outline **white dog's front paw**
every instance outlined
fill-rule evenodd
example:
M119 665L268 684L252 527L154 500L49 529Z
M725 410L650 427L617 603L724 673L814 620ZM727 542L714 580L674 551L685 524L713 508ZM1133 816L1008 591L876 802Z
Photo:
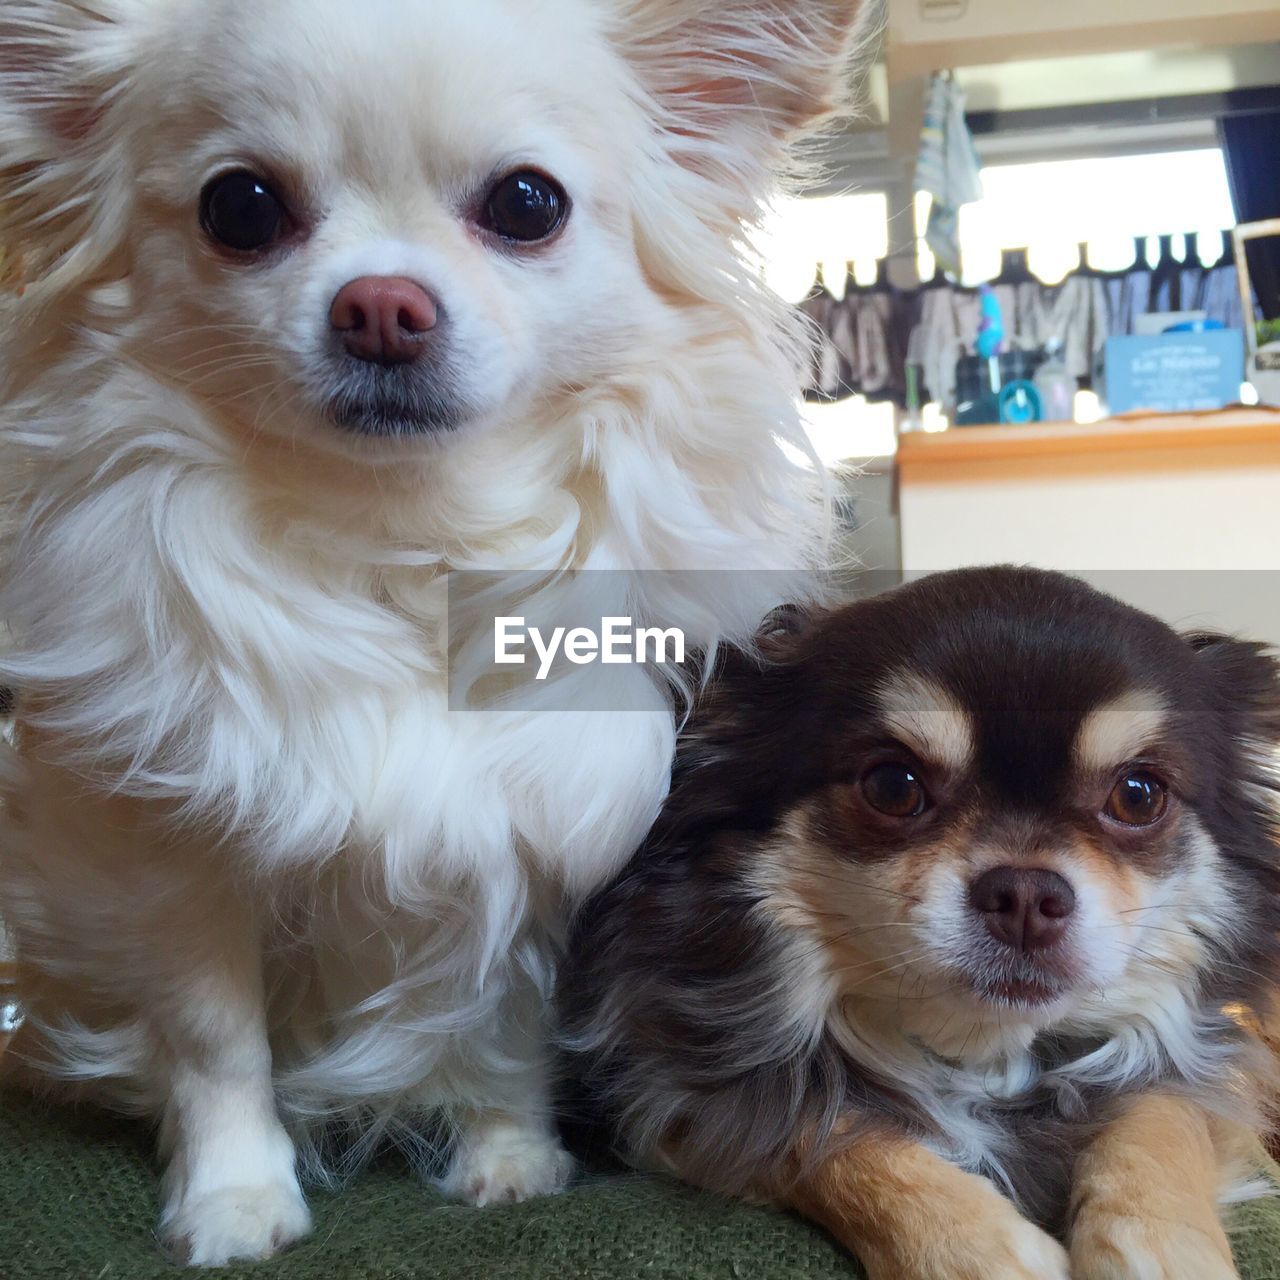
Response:
M463 1129L442 1189L452 1198L480 1207L497 1203L512 1203L562 1190L573 1174L573 1161L555 1136L542 1127L523 1124L510 1120L482 1119Z
M167 1208L161 1220L160 1233L163 1245L175 1260L194 1266L217 1267L237 1259L266 1259L307 1235L311 1228L310 1212L296 1184L274 1183L261 1186L229 1187L184 1200Z

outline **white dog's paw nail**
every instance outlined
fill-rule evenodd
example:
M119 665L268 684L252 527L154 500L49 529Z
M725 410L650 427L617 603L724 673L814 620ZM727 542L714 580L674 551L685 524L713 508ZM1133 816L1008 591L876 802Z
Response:
M165 1249L178 1261L192 1266L217 1267L238 1259L266 1259L307 1235L312 1227L310 1213L296 1186L271 1184L265 1186L228 1188L180 1202L162 1216L160 1235Z
M573 1172L573 1160L556 1139L542 1132L505 1126L479 1135L472 1135L457 1153L444 1184L444 1191L453 1198L478 1207L501 1203L514 1203L536 1196L557 1193L567 1184Z

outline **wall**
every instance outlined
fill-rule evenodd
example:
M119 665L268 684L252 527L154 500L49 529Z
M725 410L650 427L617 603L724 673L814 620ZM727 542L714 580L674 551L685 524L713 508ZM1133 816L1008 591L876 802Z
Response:
M1261 420L1261 443L1215 445L1211 429L1177 446L1155 444L1069 455L962 457L970 438L979 448L982 434L1046 430L1005 428L955 435L956 456L906 467L901 484L903 564L908 573L980 564L1019 563L1082 573L1102 587L1182 628L1219 629L1259 638L1280 649L1280 427L1278 416L1274 431Z
M846 478L843 483L847 497L841 505L843 515L851 521L853 527L847 536L842 551L855 561L860 569L897 573L901 567L900 535L898 518L894 506L894 479L890 468L877 464L874 469L865 469Z
M920 0L889 0L889 47L891 75L895 61L920 67L921 51L950 47L952 57L930 69L1037 56L1214 44L1254 43L1280 39L1280 8L1271 0L1097 0L969 0L962 18L951 21L929 21L922 16Z

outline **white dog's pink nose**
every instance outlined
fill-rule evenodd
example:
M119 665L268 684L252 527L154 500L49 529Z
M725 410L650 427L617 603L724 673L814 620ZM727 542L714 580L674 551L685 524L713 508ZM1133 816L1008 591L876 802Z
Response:
M436 326L438 319L437 304L420 286L405 278L368 276L351 281L338 292L331 306L330 321L333 329L342 335L347 351L356 358L373 363L392 365L413 362L424 350L426 337Z

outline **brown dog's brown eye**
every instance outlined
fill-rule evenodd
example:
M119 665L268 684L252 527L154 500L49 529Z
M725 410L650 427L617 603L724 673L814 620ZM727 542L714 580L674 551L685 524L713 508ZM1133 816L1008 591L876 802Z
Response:
M864 797L873 808L887 816L904 819L920 816L930 807L928 794L916 774L909 766L887 763L875 766L864 775L861 785Z
M1151 826L1162 817L1168 805L1168 793L1165 784L1150 773L1136 772L1127 775L1116 784L1109 797L1105 811L1110 818L1125 825L1138 827Z

